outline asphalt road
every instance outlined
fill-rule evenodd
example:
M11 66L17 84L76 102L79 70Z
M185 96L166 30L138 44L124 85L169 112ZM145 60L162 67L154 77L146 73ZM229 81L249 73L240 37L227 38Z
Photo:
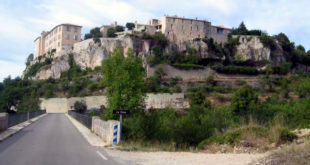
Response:
M67 117L63 114L47 114L46 116L33 123L13 136L0 143L0 165L100 165L115 165L119 164L107 155L103 148L90 146L88 142L82 136Z

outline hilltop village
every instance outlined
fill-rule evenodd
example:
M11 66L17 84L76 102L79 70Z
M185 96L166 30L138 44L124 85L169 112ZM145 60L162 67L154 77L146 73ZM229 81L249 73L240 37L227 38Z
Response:
M191 19L182 17L172 16L168 16L164 15L159 19L151 19L145 24L134 23L134 27L125 31L123 29L116 33L117 37L121 37L132 34L139 34L146 33L152 35L157 32L161 32L168 38L170 42L176 43L180 43L192 40L196 38L200 38L204 37L213 38L215 42L222 43L227 42L228 36L231 29L219 26L214 26L209 22L205 20ZM81 36L81 30L82 26L70 24L62 24L55 26L51 31L42 31L41 36L35 39L34 55L34 59L38 58L39 56L53 51L53 52L57 53L64 50L69 50L73 48L75 44L82 41ZM110 37L107 34L108 30L118 27L123 28L122 26L117 25L117 21L115 24L107 25L100 27L100 31L103 37Z
M301 45L297 45L281 32L275 35L271 35L259 29L248 29L242 21L238 27L230 28L212 25L210 21L163 15L158 19L151 19L145 24L134 22L127 22L125 26L116 23L93 28L81 37L82 26L68 23L58 25L48 31L44 31L35 40L34 53L28 56L22 78L4 80L5 87L0 94L2 110L11 111L13 106L16 112L44 109L49 113L65 113L80 109L79 113L90 116L97 116L103 120L116 119L112 112L116 108L131 109L130 115L124 118L124 140L147 142L140 145L152 148L154 143L168 151L189 150L193 148L207 152L256 153L270 150L297 140L305 140L306 137L297 137L293 130L301 128L309 128L310 73L310 53ZM123 145L125 151L134 149Z

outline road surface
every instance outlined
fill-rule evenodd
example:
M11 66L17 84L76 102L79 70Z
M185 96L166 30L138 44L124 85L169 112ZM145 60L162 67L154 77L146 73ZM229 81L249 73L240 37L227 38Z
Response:
M64 114L47 114L47 115L22 130L13 136L0 143L0 165L100 165L115 165L119 164L107 155L104 148L90 146L88 142L87 142Z

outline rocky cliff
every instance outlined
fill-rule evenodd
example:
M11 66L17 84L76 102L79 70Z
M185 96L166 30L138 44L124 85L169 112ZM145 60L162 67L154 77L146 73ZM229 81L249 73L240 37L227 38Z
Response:
M129 48L135 49L136 54L143 54L147 56L151 53L151 41L142 39L137 37L125 36L126 37L114 38L100 38L100 43L96 43L91 39L85 40L75 44L72 50L65 50L54 55L51 64L40 68L36 75L32 78L36 80L52 78L60 78L62 72L69 69L68 60L68 54L72 53L75 61L82 69L89 68L95 69L94 68L101 65L102 60L108 57L109 52L113 51L114 48L119 47L124 53L125 56ZM234 58L243 62L250 62L256 64L267 62L277 65L282 64L285 60L282 49L278 46L275 50L271 51L270 48L266 48L261 42L258 36L240 36L239 40L240 44L237 46ZM225 61L225 56L222 57L215 54L210 51L207 44L202 41L192 41L188 41L177 43L171 43L167 46L166 51L175 50L185 54L189 47L194 48L197 52L197 56L202 59L210 59L220 61Z
M269 62L275 65L279 65L286 61L284 56L283 55L283 51L281 47L280 47L278 43L277 46L274 51L273 49L272 51L269 47L264 47L264 46L260 40L259 36L250 36L243 35L239 36L233 36L235 37L239 37L239 41L240 43L237 47L237 49L236 54L234 58L239 61L246 62L256 63L258 64L262 62Z
M42 67L32 79L36 80L43 79L48 79L49 77L54 78L60 78L61 72L65 71L69 69L68 58L68 54L72 53L75 61L82 69L89 68L95 69L96 66L100 66L102 60L108 57L109 52L113 51L114 48L119 47L124 53L125 56L129 48L131 48L135 50L137 54L148 54L150 47L149 41L142 40L134 37L126 37L122 38L101 38L100 43L96 43L91 39L85 40L81 42L74 44L73 50L65 50L58 53L53 56L52 64Z

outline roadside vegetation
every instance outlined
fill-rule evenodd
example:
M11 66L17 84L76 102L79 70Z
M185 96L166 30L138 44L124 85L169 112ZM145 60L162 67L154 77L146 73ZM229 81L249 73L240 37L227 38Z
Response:
M169 107L162 109L152 109L146 110L143 104L145 88L146 85L153 88L152 90L163 90L158 86L163 73L159 69L151 79L145 79L141 61L141 57L134 56L130 51L128 58L124 58L123 53L116 48L109 59L103 61L102 71L105 85L109 94L108 99L109 104L108 109L102 118L106 120L115 118L112 114L112 108L123 108L131 110L132 115L124 118L124 122L123 137L125 141L121 147L123 150L139 150L135 147L129 144L133 144L144 150L148 147L157 150L156 148L161 148L165 150L177 150L182 149L189 150L194 148L203 150L214 144L227 144L233 146L243 145L244 141L251 146L257 146L262 145L261 151L268 149L269 145L274 143L276 146L294 141L298 137L289 130L310 127L310 122L307 117L310 116L310 99L308 94L299 89L308 89L309 74L303 74L291 76L274 77L269 75L262 76L261 81L266 84L260 87L251 87L244 82L239 89L233 88L225 88L216 86L210 77L206 85L195 87L188 89L187 98L190 99L190 109L179 111ZM228 94L232 97L229 99L230 105L226 106L221 106L215 105L210 101L209 96L213 93L225 95ZM115 70L115 64L119 66ZM218 97L219 100L226 99ZM154 143L156 147L152 146Z

